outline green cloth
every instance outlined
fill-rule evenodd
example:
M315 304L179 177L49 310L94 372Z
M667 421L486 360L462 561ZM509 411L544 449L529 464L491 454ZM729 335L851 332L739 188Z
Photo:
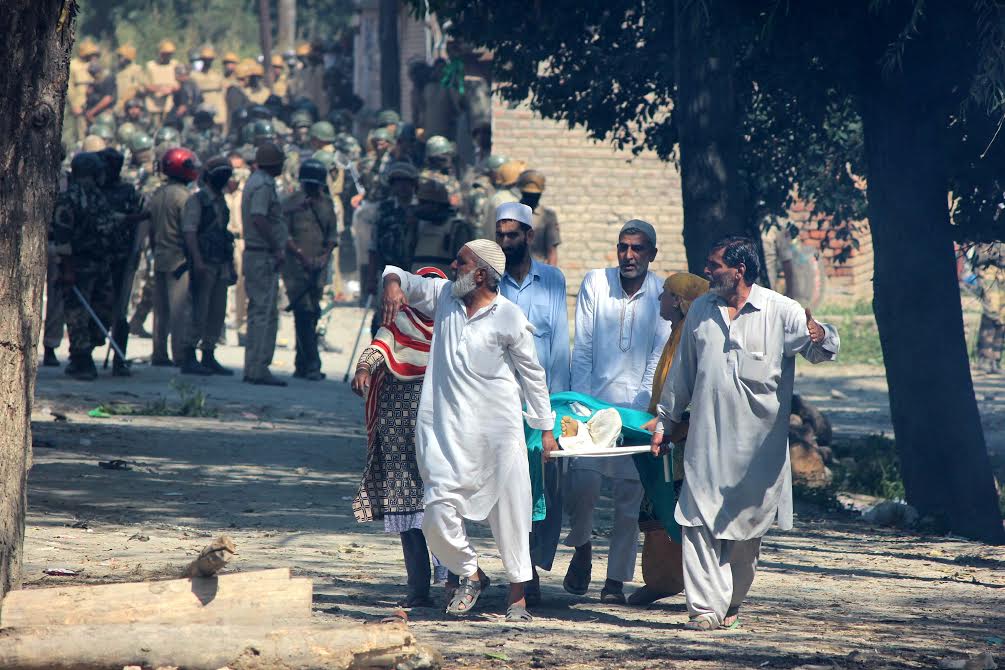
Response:
M654 417L643 411L613 405L583 394L572 392L561 392L550 396L552 408L557 415L553 432L557 440L561 433L561 421L566 415L583 422L587 421L599 410L612 407L617 410L623 423L622 437L625 444L647 444L651 442L652 434L641 427ZM663 463L661 458L653 458L651 454L644 453L633 455L633 460L639 473L642 484L653 503L654 509L671 537L680 542L680 528L673 520L676 497L674 493L672 471L669 483L664 481ZM544 481L542 455L542 432L531 428L525 424L525 436L528 449L533 505L532 520L537 521L544 519L547 511L544 493ZM585 415L574 413L571 406L577 403L589 409L589 414Z

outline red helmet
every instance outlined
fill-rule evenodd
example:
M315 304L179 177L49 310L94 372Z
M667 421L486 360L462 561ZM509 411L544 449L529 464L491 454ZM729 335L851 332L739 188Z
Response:
M164 175L188 182L194 181L198 178L200 167L198 159L192 151L184 148L171 148L163 157L161 163L161 169Z

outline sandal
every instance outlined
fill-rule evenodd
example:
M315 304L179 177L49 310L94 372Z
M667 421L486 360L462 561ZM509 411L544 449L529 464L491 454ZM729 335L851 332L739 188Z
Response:
M729 608L725 615L721 628L726 629L738 629L740 626L740 622L738 614L739 612L739 606L734 608ZM728 621L732 618L731 622Z
M526 607L515 604L512 604L508 606L505 617L505 621L513 623L529 623L533 621L533 616L527 611Z
M476 578L462 578L446 610L446 614L457 615L466 615L473 609L482 593L488 586L490 580L480 581Z
M719 627L716 621L714 614L708 613L696 616L690 619L684 626L685 630L696 631L711 631L716 629Z

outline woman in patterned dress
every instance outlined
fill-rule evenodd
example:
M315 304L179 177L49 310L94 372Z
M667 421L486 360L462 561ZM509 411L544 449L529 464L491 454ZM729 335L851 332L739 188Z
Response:
M358 522L383 521L385 532L398 533L401 541L407 576L408 594L404 604L408 607L432 607L430 593L431 571L428 548L421 529L423 517L423 483L418 470L415 452L415 423L433 330L433 319L405 305L391 327L381 327L372 342L360 355L352 385L353 391L366 399L366 421L368 440L368 456L362 480L352 508ZM415 274L446 278L443 272L435 268L423 268Z

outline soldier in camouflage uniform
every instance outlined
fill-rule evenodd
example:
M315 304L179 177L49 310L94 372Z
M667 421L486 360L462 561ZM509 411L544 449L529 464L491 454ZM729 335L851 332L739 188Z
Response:
M282 207L289 231L282 274L283 281L294 316L296 337L295 377L315 381L324 379L318 349L317 326L320 310L320 302L333 249L337 246L337 220L331 200L325 190L328 169L319 161L307 158L301 166L298 176L300 188L282 202Z
M146 201L162 184L162 178L156 168L153 141L147 134L137 133L130 140L130 159L122 174L122 179L133 185ZM145 322L153 307L154 276L153 271L153 256L148 237L144 237L138 270L134 278L134 285L132 293L132 305L133 313L129 323L129 333L134 336L148 339L152 337L151 333L145 329Z
M1005 249L1000 242L978 244L974 260L982 309L977 345L977 363L980 370L989 374L1000 374L1002 353L1005 346Z
M53 223L54 250L60 255L61 275L64 291L64 313L70 341L70 362L64 371L76 379L91 381L98 377L92 354L93 350L103 342L103 335L78 297L75 289L79 292L105 324L110 323L113 310L113 290L109 268L109 248L116 223L108 203L100 188L104 178L104 165L100 157L92 153L82 153L75 156L71 164L72 176L66 192L58 194Z
M319 150L313 147L314 142L310 133L312 124L310 114L304 110L298 110L291 118L291 124L293 128L293 134L292 141L283 147L286 158L282 175L283 184L286 188L286 194L296 191L300 165Z
M105 180L102 190L116 219L109 245L109 264L114 294L112 323L108 324L113 338L122 351L126 352L129 330L126 311L131 292L144 230L139 228L140 224L149 219L149 213L144 210L142 197L133 184L122 179L123 155L114 149L105 149L99 154L105 165ZM128 363L116 353L113 362L113 376L126 376L130 374Z
M452 203L446 187L439 180L420 180L416 196L418 203L414 211L416 222L415 237L416 241L409 271L414 272L423 267L435 267L447 273L461 247L475 237L467 220L460 216L457 209Z
M193 151L202 161L207 161L221 152L224 146L224 139L214 126L214 117L212 111L206 108L200 107L193 116L192 125L182 134L181 145Z
M139 98L133 98L125 101L123 122L128 122L133 124L135 128L148 134L152 134L152 123L145 109L143 101Z
M466 194L463 210L464 215L470 222L482 222L492 217L495 213L490 211L492 197L495 191L494 173L508 160L503 156L494 154L481 161L471 172L470 183L466 184Z
M394 162L386 170L388 196L378 202L373 230L369 238L368 259L363 294L376 295L378 280L387 264L403 268L410 268L416 242L415 195L418 179L417 169L408 162ZM383 320L382 305L378 300L371 326L371 336L375 335Z
M440 183L446 188L450 205L455 209L461 207L461 185L456 176L454 165L455 148L452 142L441 136L433 136L427 140L424 166L420 173L420 180L432 180Z

